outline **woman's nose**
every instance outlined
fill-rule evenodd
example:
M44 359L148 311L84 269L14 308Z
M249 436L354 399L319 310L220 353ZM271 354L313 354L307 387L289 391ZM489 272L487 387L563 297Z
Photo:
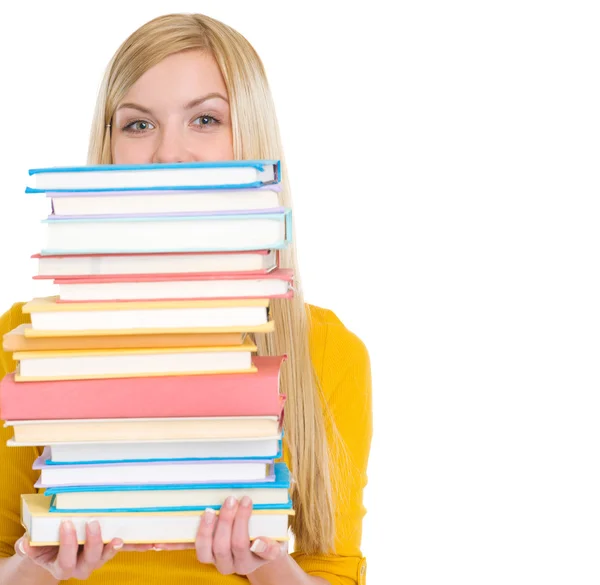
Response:
M152 163L167 163L190 162L194 160L193 155L186 147L184 132L171 128L161 130L159 136L159 140L153 156Z

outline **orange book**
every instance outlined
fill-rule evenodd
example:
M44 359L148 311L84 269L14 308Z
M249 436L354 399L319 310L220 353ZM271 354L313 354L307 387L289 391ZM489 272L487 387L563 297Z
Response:
M76 337L28 337L26 332L32 329L30 324L22 324L3 336L3 348L5 352L34 351L116 349L137 349L161 347L168 348L202 347L215 346L232 346L241 345L246 337L245 333L236 332L226 333L191 333L167 334L163 333L151 334L125 335L87 336L83 335Z

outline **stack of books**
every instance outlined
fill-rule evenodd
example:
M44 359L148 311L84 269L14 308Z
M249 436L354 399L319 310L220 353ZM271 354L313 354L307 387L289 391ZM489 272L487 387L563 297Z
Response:
M117 537L127 543L194 542L201 514L209 507L218 511L228 496L249 496L254 504L249 526L250 539L262 536L287 541L289 515L294 514L289 496L290 474L281 458L284 397L279 388L280 373L287 356L257 356L251 334L274 331L268 308L272 298L289 298L293 293L293 273L279 266L279 252L291 242L291 210L279 207L280 161L225 161L210 163L69 167L30 170L37 184L27 192L46 194L52 201L52 213L46 220L46 247L37 255L39 270L34 278L53 279L58 295L30 300L22 309L31 316L31 324L19 326L4 337L3 349L12 352L18 368L3 379L0 388L0 417L14 430L9 446L42 446L43 452L33 465L40 473L37 494L22 494L22 520L33 546L58 544L59 524L67 518L74 523L80 543L85 541L85 525L92 517L100 522L104 542Z

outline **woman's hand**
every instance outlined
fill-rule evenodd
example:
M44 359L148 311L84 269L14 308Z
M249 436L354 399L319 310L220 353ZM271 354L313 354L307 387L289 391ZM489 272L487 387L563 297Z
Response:
M195 548L197 558L200 562L214 564L220 573L246 575L251 573L260 567L287 554L287 544L263 537L255 540L251 545L249 536L248 525L252 510L252 500L246 496L239 502L231 495L221 508L218 517L213 510L207 508L201 517L195 544L157 544L154 549L163 550L179 550L189 548Z
M130 550L144 551L152 549L153 544L143 545L124 545L120 539L114 539L104 546L102 539L100 525L96 522L92 522L86 525L86 540L84 545L80 548L77 541L76 530L71 522L66 521L61 524L59 534L59 546L47 546L31 547L26 536L21 537L15 544L15 553L27 558L47 571L58 580L67 580L73 578L83 580L87 579L92 573L111 559L121 550Z

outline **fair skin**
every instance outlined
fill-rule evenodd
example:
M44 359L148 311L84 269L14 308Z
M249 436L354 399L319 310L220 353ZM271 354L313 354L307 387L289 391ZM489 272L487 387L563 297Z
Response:
M227 89L214 57L197 51L190 51L169 56L142 75L119 104L111 122L111 150L114 164L176 163L181 162L229 160L234 159L232 131ZM307 576L287 553L287 545L261 536L251 543L247 526L252 512L252 501L246 496L240 502L230 496L217 514L209 510L202 515L195 543L183 544L126 545L118 538L104 545L99 528L93 524L87 526L85 545L78 546L73 526L68 523L61 525L59 547L30 547L26 535L16 542L14 557L0 560L0 582L16 585L55 585L58 581L73 578L84 580L116 555L119 550L170 550L195 549L198 562L214 564L221 573L247 575L251 585L328 585L327 581L319 577Z

